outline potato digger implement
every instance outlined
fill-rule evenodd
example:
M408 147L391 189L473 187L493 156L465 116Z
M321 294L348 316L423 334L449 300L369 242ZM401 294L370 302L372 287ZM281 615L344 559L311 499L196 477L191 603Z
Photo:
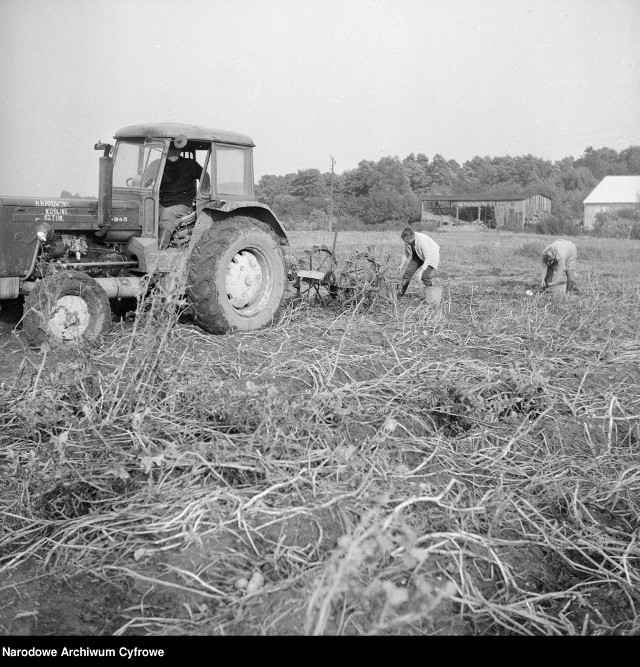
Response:
M387 278L383 263L376 257L372 247L353 253L342 262L338 262L335 252L338 232L334 233L332 249L325 246L315 246L310 250L305 250L303 258L290 266L288 276L295 287L298 299L307 301L313 304L336 305L343 309L362 307L370 311L374 306L392 307L394 314L397 310L397 280Z

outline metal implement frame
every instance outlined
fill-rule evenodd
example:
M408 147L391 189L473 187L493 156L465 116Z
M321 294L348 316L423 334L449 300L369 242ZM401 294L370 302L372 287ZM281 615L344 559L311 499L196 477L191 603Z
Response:
M314 246L312 250L304 251L308 255L309 269L297 269L294 282L298 298L302 298L306 296L315 300L320 300L323 304L328 300L336 299L339 288L334 270L336 266L335 255L325 246ZM323 296L323 288L327 290L327 296Z
M398 284L378 284L378 278L372 280L365 275L372 270L367 268L366 263L371 261L375 266L375 261L363 253L362 258L365 262L365 266L355 267L348 265L339 271L334 253L337 235L336 231L332 251L326 246L313 246L312 250L306 250L305 253L308 257L308 268L295 268L291 279L297 292L298 299L306 298L315 303L319 301L323 306L337 301L343 305L361 302L364 296L368 304L376 301L379 296L384 294L395 313L397 309L396 293Z

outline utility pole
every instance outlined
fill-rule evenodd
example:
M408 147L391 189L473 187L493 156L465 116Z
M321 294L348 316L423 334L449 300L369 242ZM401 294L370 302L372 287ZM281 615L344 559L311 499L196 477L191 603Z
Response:
M333 192L334 170L335 160L333 156L330 156L331 164L331 169L330 192L330 201L329 224L329 232L333 231L332 230L333 222Z

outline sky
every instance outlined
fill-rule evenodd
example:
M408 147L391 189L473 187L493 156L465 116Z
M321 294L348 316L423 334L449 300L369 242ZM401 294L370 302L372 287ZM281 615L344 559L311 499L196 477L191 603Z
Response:
M580 156L587 146L621 149L640 144L640 0L0 0L0 195L59 197L63 189L86 196L97 195L99 153L92 148L98 140L109 142L119 127L146 122L181 122L246 133L254 140L255 182L264 174L282 175L312 168L328 173L333 156L337 173L356 168L360 161L423 153L431 159L437 153L462 164L475 156L532 155L550 160Z

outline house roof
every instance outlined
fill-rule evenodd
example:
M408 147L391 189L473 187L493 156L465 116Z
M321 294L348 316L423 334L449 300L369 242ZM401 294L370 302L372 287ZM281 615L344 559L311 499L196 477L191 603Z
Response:
M451 195L430 195L421 197L422 201L441 201L459 202L496 201L520 201L528 199L534 195L496 194L481 193L477 194ZM542 196L546 195L538 195Z
M625 203L634 204L638 203L640 195L640 175L628 175L626 176L605 176L600 182L584 200L584 204L597 203Z

